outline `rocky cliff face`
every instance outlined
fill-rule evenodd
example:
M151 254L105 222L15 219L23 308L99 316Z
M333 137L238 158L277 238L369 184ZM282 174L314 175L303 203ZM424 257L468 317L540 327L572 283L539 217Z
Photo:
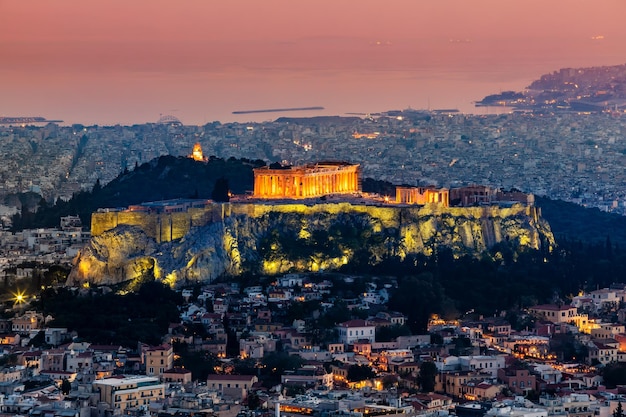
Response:
M516 247L539 248L543 245L554 247L554 238L547 223L539 215L537 209L516 205L508 208L492 207L459 208L376 206L337 203L312 205L294 204L248 204L232 205L221 220L190 228L182 238L159 244L139 226L121 225L94 236L77 258L67 283L113 284L147 276L153 276L172 285L193 281L210 281L222 275L236 275L246 271L267 274L278 274L293 271L312 271L336 269L350 262L376 263L387 257L403 258L412 254L430 255L439 247L449 247L455 255L479 254L505 239Z

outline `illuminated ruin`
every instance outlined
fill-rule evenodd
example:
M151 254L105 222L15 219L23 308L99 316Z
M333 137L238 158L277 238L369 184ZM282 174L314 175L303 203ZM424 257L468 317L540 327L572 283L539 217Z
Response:
M263 199L300 199L317 197L334 194L348 194L360 192L360 169L358 164L352 164L345 162L321 162L313 164L300 166L263 167L254 169L254 190L253 197Z
M195 143L193 147L192 153L188 157L196 161L204 162L208 161L206 157L204 157L202 149L200 143Z
M438 189L431 187L406 187L396 186L396 203L409 204L416 204L420 205L429 204L437 204L443 207L449 207L449 190L444 188Z

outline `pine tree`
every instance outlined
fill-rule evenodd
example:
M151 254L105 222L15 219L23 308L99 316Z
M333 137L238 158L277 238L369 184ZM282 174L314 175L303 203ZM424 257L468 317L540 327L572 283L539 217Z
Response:
M217 202L228 202L230 198L229 191L229 185L228 181L225 177L221 177L216 180L214 188L211 195L211 199Z
M69 395L69 394L71 390L71 383L67 380L69 379L64 378L62 381L61 387L61 391L63 395Z
M619 401L617 406L613 413L613 417L624 417L623 409L622 406L621 401Z

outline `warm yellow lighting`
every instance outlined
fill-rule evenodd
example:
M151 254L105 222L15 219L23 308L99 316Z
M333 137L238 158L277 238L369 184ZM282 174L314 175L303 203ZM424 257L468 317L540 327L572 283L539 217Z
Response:
M23 291L19 291L19 289L17 293L14 293L14 300L15 304L19 304L24 303L27 297Z
M272 275L279 273L281 265L282 264L278 261L274 260L275 261L269 261L265 260L267 261L263 261L263 269L264 273Z
M163 282L171 288L173 288L175 285L177 280L177 276L176 273L172 272L168 274L167 274Z
M192 159L196 161L204 162L208 159L204 157L202 149L200 143L195 143L192 152L189 156Z

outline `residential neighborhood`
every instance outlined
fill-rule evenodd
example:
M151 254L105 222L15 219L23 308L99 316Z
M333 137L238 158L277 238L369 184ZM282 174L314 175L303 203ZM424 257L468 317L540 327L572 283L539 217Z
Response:
M235 416L273 414L331 416L395 415L428 416L611 416L626 396L626 389L605 378L613 366L626 363L626 286L621 284L574 296L569 304L559 302L486 317L469 312L454 321L432 316L426 334L412 334L402 313L388 309L387 302L395 284L394 278L315 273L198 285L180 290L180 321L171 323L158 345L138 342L136 346L92 343L70 329L53 326L54 318L33 310L28 302L15 302L0 321L1 362L0 379L0 411L1 415L82 417L133 416ZM365 290L354 295L348 288ZM75 289L86 296L89 290Z

